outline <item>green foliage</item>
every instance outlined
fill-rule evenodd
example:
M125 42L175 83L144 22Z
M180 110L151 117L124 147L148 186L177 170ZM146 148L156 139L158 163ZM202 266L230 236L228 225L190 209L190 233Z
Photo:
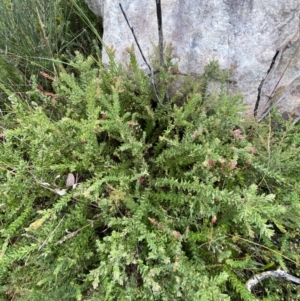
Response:
M245 282L254 274L272 267L289 268L290 272L297 271L299 248L295 241L298 237L299 221L299 161L296 155L299 151L299 129L291 123L286 124L283 131L272 131L272 119L263 125L243 117L244 110L240 96L231 96L225 93L227 76L214 62L208 66L204 74L175 94L166 102L159 104L154 96L150 78L138 69L133 52L129 50L131 65L125 70L112 60L109 70L97 65L92 57L85 58L78 53L67 71L63 68L53 79L52 92L46 93L40 90L35 77L31 78L32 88L22 99L16 94L9 95L10 112L0 120L2 129L0 149L1 233L0 297L4 300L219 300L252 300L256 299L244 287ZM172 84L176 79L176 72L170 67L158 71L157 82ZM219 91L209 93L208 84L217 79L222 83ZM273 281L260 296L276 294ZM66 179L70 173L79 181L66 185ZM158 90L163 100L168 93L160 85ZM277 283L282 289L285 283Z
M47 88L51 88L51 83L48 82L49 78L57 73L57 63L66 62L74 55L75 50L79 50L86 55L95 54L97 47L92 46L94 34L92 34L92 29L101 31L101 22L96 23L97 19L88 9L83 0L56 0L52 1L44 0L25 0L21 1L11 0L0 1L0 64L1 70L6 70L0 74L0 83L8 89L12 89L16 92L23 92L28 90L30 77L33 75L37 76L40 85L40 89ZM90 21L89 28L77 13L75 6L81 5L81 13L87 15ZM4 90L0 85L0 91Z

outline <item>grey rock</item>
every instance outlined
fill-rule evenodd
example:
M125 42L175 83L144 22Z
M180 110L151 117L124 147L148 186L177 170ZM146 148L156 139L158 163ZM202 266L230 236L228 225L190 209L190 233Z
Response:
M103 15L104 1L102 0L85 0L86 3L90 9L91 10L97 15L103 17Z
M164 42L173 44L175 54L180 57L179 67L180 73L201 73L209 62L213 60L219 61L221 68L229 69L238 89L244 96L245 101L253 113L257 109L258 116L263 116L271 104L275 104L285 111L300 114L300 0L271 0L267 1L251 0L219 0L201 1L187 0L183 1L167 0L162 0ZM155 0L85 0L94 12L103 17L104 34L103 38L106 45L114 47L117 60L123 63L128 61L128 54L126 48L134 45L140 66L146 70L146 66L137 50L132 34L120 10L119 3L121 3L134 30L145 55L148 57L153 53L154 45L158 45L158 36ZM103 56L103 64L109 64L108 56L104 51Z

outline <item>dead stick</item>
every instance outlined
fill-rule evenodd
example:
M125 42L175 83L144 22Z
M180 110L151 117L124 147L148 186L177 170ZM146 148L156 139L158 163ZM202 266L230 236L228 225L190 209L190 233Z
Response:
M246 287L251 293L252 288L256 285L261 281L270 277L283 278L284 278L289 281L293 282L297 284L300 284L300 279L296 277L289 274L285 271L279 269L275 271L269 271L261 273L256 275L246 282Z
M130 30L131 30L132 34L137 45L141 55L145 63L148 67L150 71L151 78L151 82L153 87L154 92L158 102L159 103L161 104L157 91L154 78L154 73L150 65L147 61L139 44L133 28L130 24L121 4L120 2L119 4L120 8L126 21L128 25Z
M161 2L160 0L156 0L157 17L158 25L159 43L159 48L160 64L161 68L164 64L163 51L163 34L162 21L162 17Z

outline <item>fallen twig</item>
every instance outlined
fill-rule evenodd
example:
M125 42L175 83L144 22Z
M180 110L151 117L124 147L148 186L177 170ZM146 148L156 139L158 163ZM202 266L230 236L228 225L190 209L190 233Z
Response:
M40 251L43 247L47 245L49 241L53 236L56 231L62 222L64 218L64 215L61 220L60 220L58 224L52 232L45 240L39 248L38 251Z
M300 279L296 277L289 274L285 271L279 269L275 271L269 271L261 273L256 275L246 282L246 287L251 293L252 288L256 285L261 281L270 277L283 278L284 278L289 281L293 282L297 284L300 284Z
M54 244L54 246L56 246L63 243L68 240L77 235L78 233L81 229L79 229L73 232L69 233L61 239Z

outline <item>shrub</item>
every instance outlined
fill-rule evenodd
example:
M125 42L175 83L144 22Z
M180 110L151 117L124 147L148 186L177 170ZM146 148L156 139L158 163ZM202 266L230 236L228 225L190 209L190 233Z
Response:
M257 124L255 120L245 118L240 96L231 96L225 93L226 75L215 63L210 64L202 75L185 92L177 91L167 102L164 84L171 85L176 76L170 74L171 69L161 69L157 75L160 102L155 98L149 77L139 70L133 53L129 51L131 62L126 70L112 61L108 70L98 66L91 57L85 59L79 53L71 64L72 73L60 68L59 74L53 79L52 92L39 91L36 81L32 76L32 87L24 101L16 95L10 95L10 114L3 117L0 149L1 237L0 297L4 300L228 300L255 300L244 286L247 279L257 272L278 267L294 270L298 267L299 246L295 244L299 226L299 161L296 154L299 150L299 130L291 123L287 123L282 131L273 133L271 117L265 124ZM274 287L274 282L256 294L275 296L278 286L285 295L284 283ZM216 78L223 81L219 92L209 93L207 87Z

